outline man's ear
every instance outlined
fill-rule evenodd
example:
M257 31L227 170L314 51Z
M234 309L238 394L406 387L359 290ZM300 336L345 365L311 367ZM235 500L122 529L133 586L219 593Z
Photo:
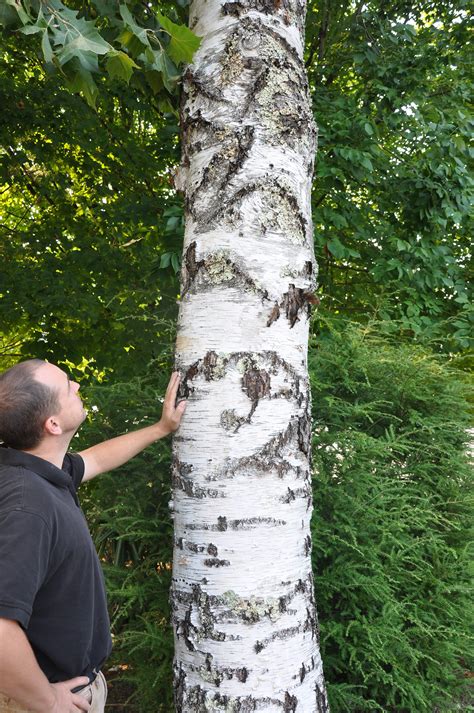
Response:
M44 422L44 429L47 434L52 435L61 435L63 432L58 420L56 416L51 416Z

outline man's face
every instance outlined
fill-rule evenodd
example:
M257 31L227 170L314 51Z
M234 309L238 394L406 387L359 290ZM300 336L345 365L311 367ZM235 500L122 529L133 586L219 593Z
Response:
M52 389L57 393L59 407L58 405L57 413L53 414L63 433L75 432L83 422L86 417L86 412L79 394L79 384L70 380L68 375L58 367L52 364L46 363L38 368L34 375L35 380L36 380Z

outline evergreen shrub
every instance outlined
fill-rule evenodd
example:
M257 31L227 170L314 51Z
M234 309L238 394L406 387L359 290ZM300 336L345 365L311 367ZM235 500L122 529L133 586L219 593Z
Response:
M472 710L466 703L460 704L469 666L472 619L468 554L473 522L473 485L468 458L468 405L465 378L427 350L413 344L389 342L375 327L327 324L310 349L314 439L313 443L314 479L313 555L323 660L332 713L379 711L394 713L425 713Z
M113 700L127 701L126 711L131 713L169 713L173 710L172 679L173 640L170 619L169 597L171 571L173 528L168 505L171 493L170 474L170 439L164 439L151 446L113 473L104 474L81 487L80 497L105 573L114 645L112 656L107 665L107 677ZM162 406L161 401L171 369L166 365L150 378L135 378L128 382L97 386L87 390L87 400L91 415L71 445L76 451L130 430L149 425L160 418ZM119 697L114 692L114 688L120 687Z

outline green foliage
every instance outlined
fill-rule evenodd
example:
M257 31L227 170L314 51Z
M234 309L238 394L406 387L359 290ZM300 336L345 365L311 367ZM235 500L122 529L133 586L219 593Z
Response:
M457 706L463 685L463 671L472 666L472 607L470 601L472 586L469 551L474 518L472 473L467 454L470 439L466 380L445 363L415 345L392 343L381 335L379 325L357 326L328 323L313 344L310 364L314 409L314 486L313 551L323 659L333 713L364 713L370 710L392 713L432 713L437 704L442 712L466 709Z
M332 3L321 0L309 4L307 60L315 117L320 129L314 188L315 249L320 267L320 294L325 308L365 322L368 314L391 320L390 329L411 338L437 340L439 349L455 351L468 349L474 318L469 297L469 279L472 274L472 151L469 147L473 126L469 102L472 95L472 67L466 1L403 3L399 2Z
M82 100L63 89L57 75L45 75L29 51L28 39L20 35L8 41L0 58L0 103L10 109L0 117L0 349L17 359L35 356L80 364L83 358L94 359L98 371L114 372L116 380L143 368L152 358L160 354L168 324L175 319L178 288L175 272L182 239L182 208L170 182L170 172L179 155L174 117L160 112L122 84L105 96L97 112L88 109ZM164 255L173 255L166 269L156 270Z
M144 712L168 713L172 708L172 693L171 672L173 645L169 607L169 596L173 534L168 505L170 498L170 442L160 441L111 474L104 475L81 488L81 499L105 572L114 641L113 657L108 663L112 682L115 669L119 680L128 681L140 692L133 697L134 704ZM122 432L150 424L158 419L170 369L168 363L151 363L148 375L127 382L85 389L91 415L73 444L74 449L79 450Z
M49 70L58 69L71 93L82 93L90 106L95 108L99 91L94 77L100 74L103 64L110 78L122 80L128 84L133 73L137 70L138 82L142 81L142 88L148 85L155 94L175 95L182 65L190 62L201 40L184 25L174 22L159 11L160 4L154 3L121 3L108 0L94 0L91 4L70 2L67 6L60 0L1 0L0 25L6 31L18 31L28 35L40 35L44 61ZM175 7L169 6L176 20L183 20L181 8L187 3L178 3Z

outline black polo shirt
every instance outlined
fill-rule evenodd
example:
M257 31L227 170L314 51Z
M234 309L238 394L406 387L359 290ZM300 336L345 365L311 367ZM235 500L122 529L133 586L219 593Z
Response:
M46 460L17 450L0 447L0 617L15 620L23 627L41 668L51 683L82 675L93 676L111 652L111 637L102 569L75 492L84 475L84 460L77 454L67 454L61 470Z

